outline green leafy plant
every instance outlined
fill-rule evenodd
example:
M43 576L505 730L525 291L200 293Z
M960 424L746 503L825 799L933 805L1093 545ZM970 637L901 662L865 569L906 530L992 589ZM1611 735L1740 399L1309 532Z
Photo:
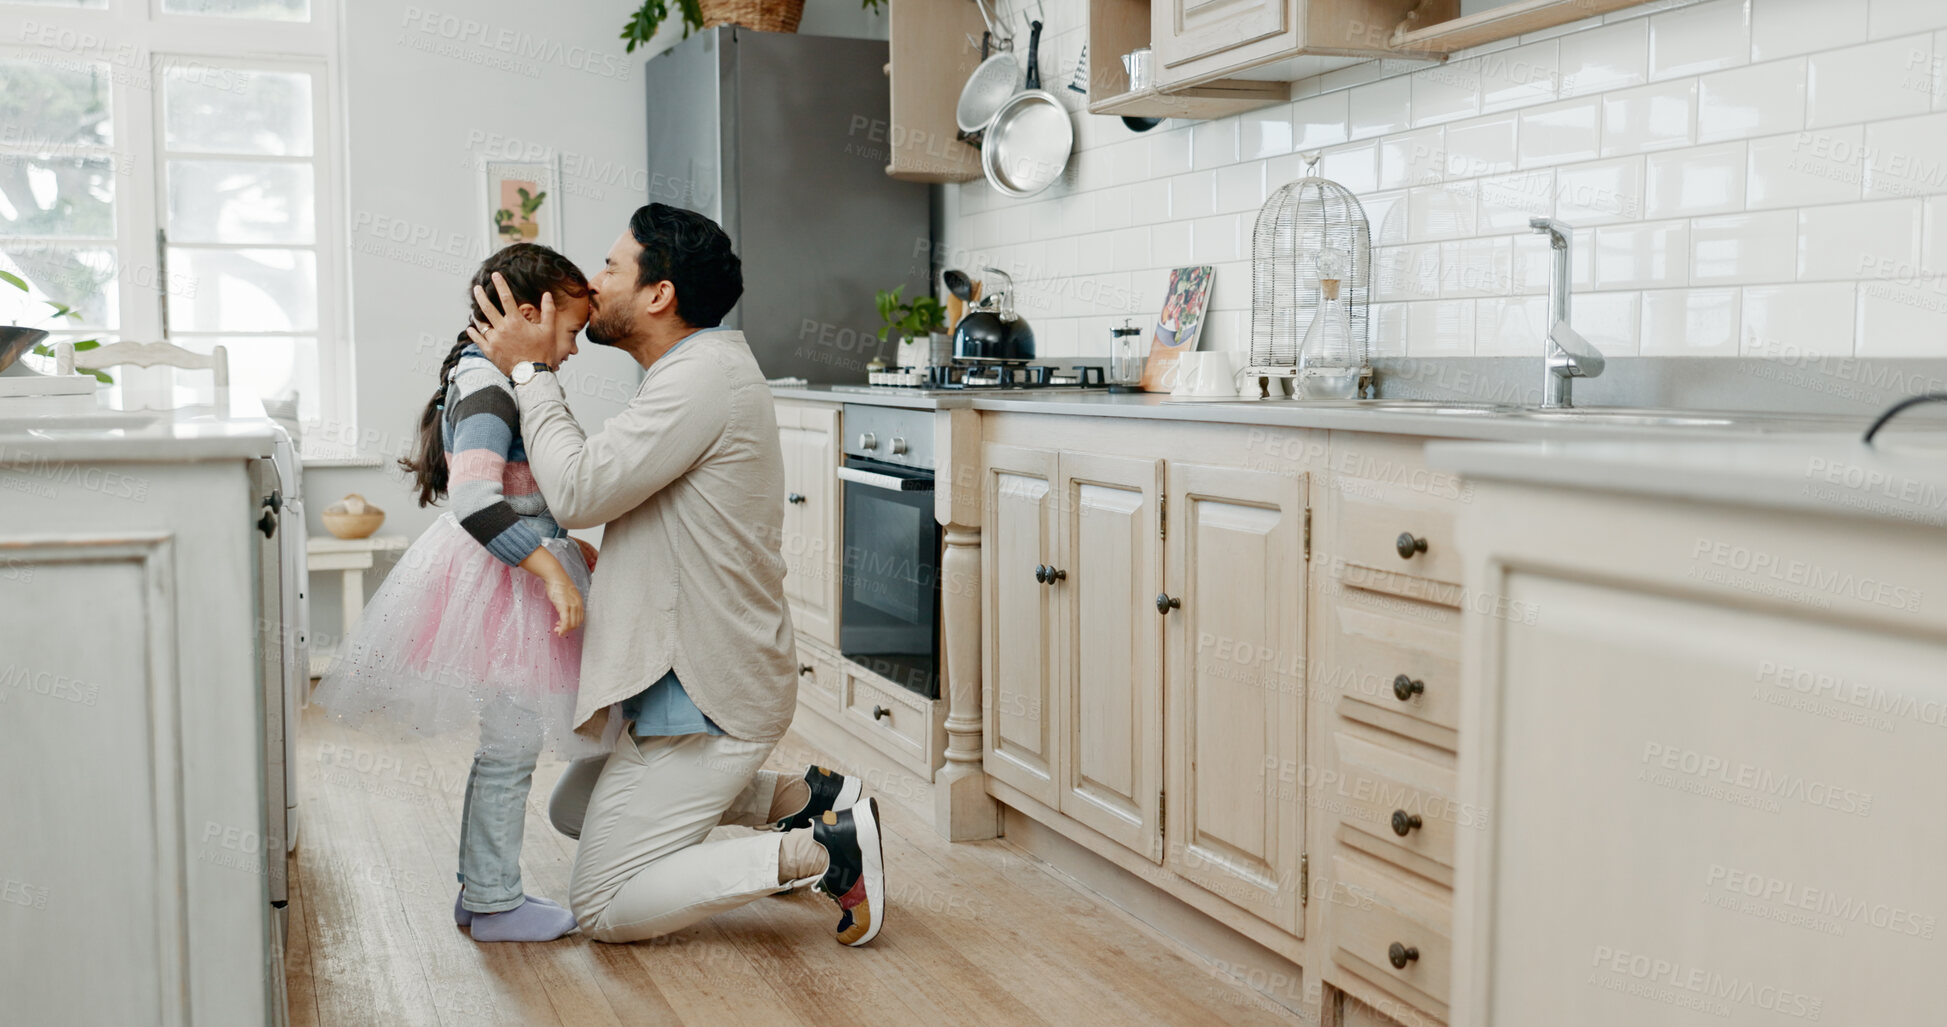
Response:
M626 42L626 52L633 52L639 44L646 45L664 22L671 17L671 0L645 0L625 25L619 37ZM673 0L682 18L684 39L692 32L703 27L704 21L699 0Z
M878 12L882 12L889 0L862 0L862 9Z
M497 233L512 239L532 239L538 237L539 227L532 219L547 195L546 191L530 194L526 187L517 188L520 210L517 221L514 211L504 207L496 210L494 217Z
M78 320L80 315L69 306L49 300L44 302L51 308L50 313L44 316L41 322L32 325L16 326L34 328L47 321L65 319ZM16 275L0 270L0 280L25 294L31 294L31 289L27 282ZM92 339L75 341L72 345L77 352L84 352L100 347L100 341ZM88 374L105 384L113 384L113 378L105 372L98 370L79 370L78 373ZM54 350L43 342L34 346L32 351L35 355L50 358L54 356Z
M876 304L879 314L886 323L878 332L878 338L884 342L890 333L897 332L901 337L914 338L931 333L945 333L945 309L942 303L930 296L918 297L909 303L902 301L903 285L889 292L881 291L876 294Z

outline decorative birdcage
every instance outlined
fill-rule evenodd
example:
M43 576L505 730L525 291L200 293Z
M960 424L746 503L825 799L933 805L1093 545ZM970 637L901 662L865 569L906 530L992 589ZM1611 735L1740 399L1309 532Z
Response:
M1370 226L1362 206L1350 189L1315 174L1318 154L1307 156L1307 175L1276 190L1260 211L1254 232L1252 324L1249 363L1240 377L1258 379L1261 394L1269 396L1271 379L1295 379L1298 374L1300 346L1322 302L1317 263L1321 253L1332 249L1342 253L1347 264L1338 288L1346 306L1361 365L1370 349L1369 308L1371 285Z

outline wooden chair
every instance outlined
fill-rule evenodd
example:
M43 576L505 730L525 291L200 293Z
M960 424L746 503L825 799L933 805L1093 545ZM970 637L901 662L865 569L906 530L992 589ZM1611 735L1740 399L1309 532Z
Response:
M170 366L187 369L210 369L213 373L213 383L220 393L228 389L229 383L227 351L223 345L214 346L210 354L200 354L166 342L119 342L78 353L70 342L59 342L54 347L57 374L72 374L78 370L99 370L121 365L131 365L143 367Z

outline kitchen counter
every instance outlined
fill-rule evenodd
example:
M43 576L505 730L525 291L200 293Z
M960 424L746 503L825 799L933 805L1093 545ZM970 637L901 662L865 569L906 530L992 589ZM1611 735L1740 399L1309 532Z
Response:
M273 423L266 418L260 400L246 390L232 389L223 405L204 405L155 410L125 410L109 405L106 391L97 394L97 407L93 412L23 416L10 414L0 401L0 465L51 460L136 462L143 463L238 459L270 456L275 435Z
M1851 416L1739 412L1681 412L1684 424L1648 424L1610 419L1606 410L1594 408L1535 416L1431 403L1417 409L1412 404L1386 401L1323 404L1284 400L1173 401L1167 394L1088 391L1043 392L1030 390L949 394L915 394L889 390L877 393L848 392L817 385L772 388L776 397L786 399L938 410L954 409L1075 416L1134 418L1295 428L1313 428L1502 442L1704 438L1775 433L1844 435L1862 432L1871 419Z
M1577 442L1516 445L1436 443L1428 447L1429 463L1471 478L1868 517L1912 524L1947 525L1947 439L1936 433L1902 434L1896 426L1888 428L1871 447L1860 442L1858 433L1801 435L1796 437L1699 442Z

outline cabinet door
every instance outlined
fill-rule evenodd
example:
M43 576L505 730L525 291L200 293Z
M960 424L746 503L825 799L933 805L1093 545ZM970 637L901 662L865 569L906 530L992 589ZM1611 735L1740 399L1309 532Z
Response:
M1158 814L1162 749L1162 620L1154 601L1161 586L1162 543L1160 509L1161 461L1066 453L1060 459L1061 544L1055 565L1066 574L1052 586L1060 610L1060 672L1056 683L1061 812L1151 859L1161 860L1162 842Z
M1303 542L1307 477L1173 463L1169 469L1166 591L1181 604L1167 616L1166 860L1179 874L1286 930L1302 935L1300 860L1303 843L1304 637L1307 566Z
M1300 6L1290 0L1155 0L1151 5L1151 35L1159 82L1169 84L1237 69L1296 48L1300 44L1295 8Z
M841 495L835 471L839 463L839 409L831 406L808 404L778 404L778 418L787 492L782 541L787 570L784 587L792 608L795 629L833 647L838 644L838 613L840 601Z
M983 662L984 764L987 773L1052 807L1058 807L1055 752L1057 741L1052 686L1056 676L1057 627L1054 590L1036 579L1037 568L1055 563L1057 536L1058 454L1050 451L991 444L983 446L984 492L982 561L984 644Z

